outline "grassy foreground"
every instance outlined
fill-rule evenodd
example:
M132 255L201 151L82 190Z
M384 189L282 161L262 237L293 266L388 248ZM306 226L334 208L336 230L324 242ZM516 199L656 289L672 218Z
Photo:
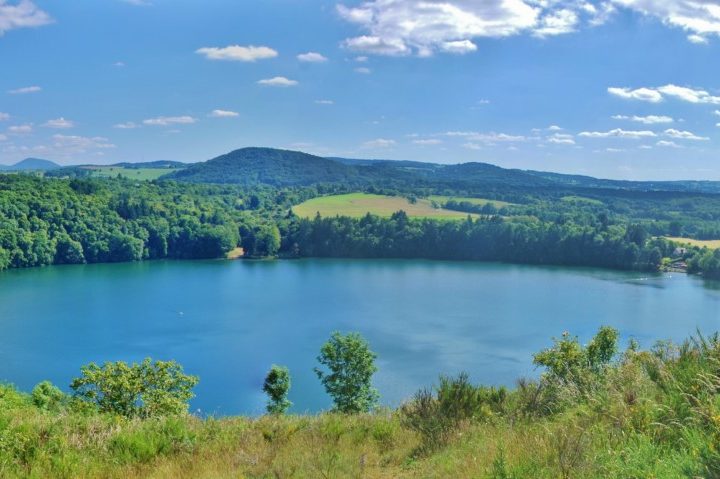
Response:
M660 343L648 352L632 347L617 355L612 334L600 334L585 347L569 336L556 340L554 346L535 355L535 363L547 367L539 381L521 381L513 391L472 386L461 378L445 378L434 391L421 391L400 410L351 415L329 413L312 416L267 416L259 418L200 419L192 416L164 417L141 420L64 407L50 411L33 404L31 397L8 386L0 386L0 477L121 478L484 478L720 478L720 340L717 336L707 339L700 337L678 345Z

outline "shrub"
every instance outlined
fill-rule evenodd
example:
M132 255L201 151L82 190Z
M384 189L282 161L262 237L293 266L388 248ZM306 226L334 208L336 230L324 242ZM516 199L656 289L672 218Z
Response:
M267 375L264 382L263 391L268 395L269 399L267 406L268 413L273 414L283 414L293 405L287 398L288 393L291 386L291 381L289 371L287 367L273 365Z
M76 398L96 405L101 412L107 412L129 417L137 417L144 418L156 416L170 416L184 414L188 409L188 402L194 395L191 390L199 382L197 377L184 374L181 366L173 361L153 361L149 357L141 363L129 365L124 362L105 363L102 367L91 363L81 368L82 376L73 380L71 384Z
M35 386L31 393L32 402L37 407L44 410L56 410L66 401L67 397L63 392L49 381L43 381Z
M329 371L315 368L315 372L323 384L328 394L333 398L335 409L343 413L352 413L367 412L376 406L379 397L377 391L372 386L371 382L373 374L378 370L375 364L376 354L370 350L368 343L357 333L350 333L345 336L335 331L329 341L322 346L320 354L316 360Z

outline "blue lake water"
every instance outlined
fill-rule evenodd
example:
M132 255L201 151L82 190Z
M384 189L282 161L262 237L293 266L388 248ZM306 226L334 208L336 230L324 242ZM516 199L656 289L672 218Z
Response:
M475 382L512 385L518 377L536 375L530 355L551 344L551 338L567 330L586 341L604 323L619 328L624 342L632 335L645 347L660 339L682 340L699 329L707 333L720 330L720 285L680 274L666 275L460 262L369 260L303 260L295 261L176 261L56 267L0 272L0 378L28 391L40 380L49 379L65 389L84 363L114 360L136 361L148 356L158 359L177 359L187 372L201 376L191 408L213 414L262 414L265 400L261 390L264 375L272 363L287 365L294 379L290 396L296 412L323 410L331 406L312 370L320 347L333 330L361 332L378 354L379 371L374 379L384 404L396 405L421 387L431 385L440 373L451 374L466 370Z

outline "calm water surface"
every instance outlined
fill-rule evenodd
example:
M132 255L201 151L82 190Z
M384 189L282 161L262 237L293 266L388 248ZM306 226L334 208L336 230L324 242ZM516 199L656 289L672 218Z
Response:
M647 347L658 339L684 339L698 328L705 333L720 330L720 286L680 274L651 276L633 273L491 264L415 261L303 260L299 261L262 261L152 262L128 264L53 267L0 272L0 378L27 390L44 378L64 387L88 361L159 359L176 359L201 379L192 408L213 414L262 413L265 399L261 391L264 375L272 363L289 365L293 378L291 397L297 411L316 411L330 406L312 370L320 346L333 330L362 332L379 356L379 370L375 381L385 404L395 405L421 387L432 384L440 373L469 372L474 381L511 385L517 377L537 375L531 363L531 353L550 345L550 338L568 330L586 340L604 323L619 328L625 340L632 335Z

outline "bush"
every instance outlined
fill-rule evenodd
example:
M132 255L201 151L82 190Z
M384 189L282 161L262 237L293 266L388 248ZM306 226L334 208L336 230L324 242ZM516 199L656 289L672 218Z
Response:
M422 439L422 445L419 452L427 453L438 449L446 445L463 422L486 420L503 410L508 391L503 388L476 387L471 384L466 373L460 373L457 378L442 376L434 394L430 389L423 389L417 392L412 401L404 405L401 409L401 413L405 426L419 433Z
M142 363L129 365L124 362L105 363L101 368L93 362L81 368L82 376L73 380L71 386L75 393L76 398L96 405L101 412L107 412L124 416L145 418L156 416L171 416L187 413L189 400L195 395L191 391L198 382L198 377L184 374L181 366L173 361L153 361L148 357Z
M31 394L33 404L37 407L44 410L57 410L66 401L67 397L63 392L49 381L43 381L35 386Z
M371 385L372 376L377 370L375 364L376 354L370 350L368 343L357 333L350 333L344 336L336 331L323 346L317 360L328 369L328 373L315 367L315 372L323 384L327 392L333 399L336 411L347 413L367 412L376 406L379 396L377 391Z

